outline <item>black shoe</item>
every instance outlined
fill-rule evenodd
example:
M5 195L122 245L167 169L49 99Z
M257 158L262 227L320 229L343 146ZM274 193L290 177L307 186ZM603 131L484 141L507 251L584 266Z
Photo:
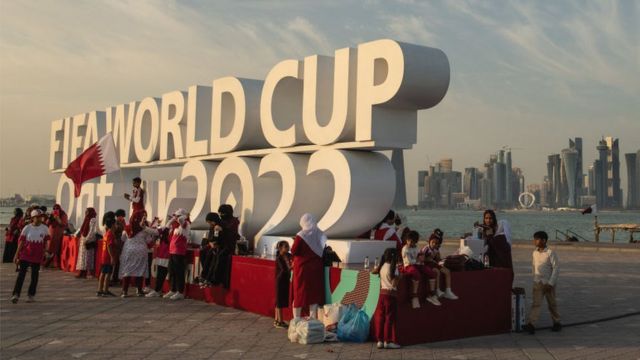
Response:
M98 291L96 294L97 297L104 297L104 293L102 291Z
M106 297L116 297L117 295L109 291L105 291L107 292L103 292L103 296Z
M552 327L551 329L553 332L557 332L561 331L562 327L561 323L557 322L555 322Z
M523 325L523 330L528 332L528 333L532 335L535 334L535 327L531 324L529 323L524 326Z

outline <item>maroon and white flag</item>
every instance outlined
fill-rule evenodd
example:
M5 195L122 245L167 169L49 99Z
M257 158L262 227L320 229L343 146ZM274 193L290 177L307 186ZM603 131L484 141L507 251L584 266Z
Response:
M74 191L74 197L80 196L82 183L88 180L116 171L120 169L118 156L115 145L112 133L108 133L88 148L74 160L70 163L64 173L68 178L72 180L75 186Z

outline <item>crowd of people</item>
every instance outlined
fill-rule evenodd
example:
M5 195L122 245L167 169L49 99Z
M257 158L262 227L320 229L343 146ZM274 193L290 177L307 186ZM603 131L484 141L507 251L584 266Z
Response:
M125 198L132 202L132 213L127 223L124 209L106 212L99 224L95 209L87 207L81 226L75 234L79 241L76 269L79 278L95 275L98 279L97 297L118 296L109 290L110 286L121 284L121 297L129 297L129 287L135 286L138 297L162 297L174 300L184 299L185 275L191 222L187 211L180 208L167 217L164 225L159 218L149 220L144 209L144 191L139 178L135 178L133 195L125 194ZM426 280L428 287L427 303L440 307L440 299L458 300L452 289L451 271L439 252L445 235L439 228L433 231L424 247L418 249L419 233L408 228L405 221L393 211L389 212L368 234L371 240L395 241L395 246L385 250L373 272L380 276L380 294L376 321L380 324L375 335L378 348L398 348L394 333L398 279L405 276L410 282L412 308L421 308L418 290L421 281ZM300 220L301 229L296 235L290 248L287 240L277 243L274 327L287 328L281 311L292 306L294 319L301 317L304 309L311 318L318 318L318 307L324 303L324 268L331 249L326 245L327 239L311 214L304 214ZM16 263L18 273L11 302L18 303L27 271L32 270L27 302L34 301L41 263L46 267L60 265L62 237L70 227L67 215L58 204L50 214L45 207L30 206L24 214L18 207L7 228L3 261ZM209 213L206 217L209 229L199 245L200 272L196 280L201 287L218 286L229 287L231 262L239 237L239 221L230 205L222 204L216 213ZM558 262L556 254L546 246L547 233L536 231L532 265L534 276L533 306L525 329L533 333L543 297L547 299L556 331L561 328L555 297L555 287L558 276ZM513 280L510 225L506 220L497 221L495 211L485 210L482 222L475 224L485 242L490 266L509 269ZM151 289L151 265L154 258L156 267L156 285ZM93 274L96 253L101 256L99 274ZM168 275L170 280L170 291L163 295L162 289ZM95 251L99 242L102 251Z

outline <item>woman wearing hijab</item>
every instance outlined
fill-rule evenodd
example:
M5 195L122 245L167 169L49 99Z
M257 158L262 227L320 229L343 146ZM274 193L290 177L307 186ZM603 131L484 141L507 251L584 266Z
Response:
M223 204L219 206L218 212L221 220L220 225L225 229L224 234L222 240L223 246L229 256L233 255L235 252L237 242L240 238L239 231L239 225L240 223L238 218L234 216L233 211L233 207L228 204Z
M11 219L9 225L5 229L5 245L3 257L3 263L12 263L16 252L18 240L22 229L21 230L20 224L23 218L23 212L21 208L14 208L14 215Z
M317 319L317 313L318 305L323 303L324 295L324 270L322 258L327 239L324 233L318 228L315 220L312 215L307 213L303 215L300 221L301 229L295 238L291 251L293 258L293 312L295 318L301 318L302 307L309 307L310 316Z
M482 229L481 239L488 241L494 237L497 231L497 220L495 212L492 210L488 209L483 212L483 220L482 224L476 223L473 225Z
M44 266L49 267L53 261L59 266L62 241L64 232L68 225L68 217L59 204L54 204L52 212L48 220L50 241L47 253L47 259Z
M511 250L511 234L509 222L505 220L499 220L496 235L487 241L488 248L487 253L491 266L499 268L509 268L512 273L512 281L513 279L513 268Z
M94 208L88 207L85 212L85 217L78 233L79 238L80 238L78 250L78 256L76 266L76 270L78 271L77 278L86 278L88 272L93 273L96 241L96 235L98 231L98 225L97 214Z
M186 254L190 236L190 224L189 213L184 209L178 209L174 214L167 224L171 229L169 252L170 257L169 262L169 270L171 289L169 293L165 294L163 298L167 298L173 300L180 300L184 299L185 278L185 274L187 263Z
M120 258L120 262L119 275L122 280L122 292L121 297L128 297L128 289L131 284L135 284L137 289L137 297L145 297L142 287L142 279L147 276L148 268L148 244L154 241L159 234L157 230L148 226L146 219L147 215L145 211L137 211L132 214L130 221L131 233L131 237L125 240Z

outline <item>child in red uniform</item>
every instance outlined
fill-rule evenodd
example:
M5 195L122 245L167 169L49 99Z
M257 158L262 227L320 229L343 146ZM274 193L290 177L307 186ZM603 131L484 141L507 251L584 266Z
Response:
M104 224L106 231L102 243L101 263L102 262L100 271L97 295L99 297L108 296L115 297L116 295L109 291L109 278L113 270L114 257L113 254L113 246L115 237L114 232L114 227L116 226L116 222L115 218L110 217L105 220L105 224Z
M14 260L15 264L19 266L19 269L11 300L14 304L18 302L28 267L31 268L31 280L28 292L28 298L27 302L33 302L36 292L39 276L40 265L43 259L46 242L49 240L49 231L47 226L42 223L42 210L35 209L30 212L31 222L23 228L18 241L17 251Z
M420 308L420 303L418 297L418 289L420 280L423 275L427 277L430 289L429 294L426 299L426 300L434 305L439 306L441 305L435 292L435 286L436 282L435 278L435 274L430 268L423 265L419 259L419 252L417 247L417 243L419 239L419 233L415 231L411 231L408 235L408 242L402 249L402 256L404 268L404 272L412 279L412 308Z
M184 299L183 293L185 285L186 256L190 233L190 224L189 213L184 209L179 209L174 214L172 218L167 225L172 228L171 233L169 251L170 253L169 268L171 287L171 291L165 294L163 298L167 298L173 300L180 300Z
M133 186L132 195L124 193L124 197L132 203L132 214L139 211L144 211L145 209L144 203L145 199L145 191L141 187L142 181L140 177L135 177L132 182Z
M170 232L170 228L164 227L159 230L159 236L157 241L155 257L156 269L155 287L145 296L150 298L163 296L162 289L168 273L168 268L170 253L169 255Z
M436 274L436 293L438 297L445 297L446 299L455 300L459 298L451 291L451 275L449 270L441 264L441 258L439 250L443 234L440 229L436 229L431 235L428 242L429 244L422 248L421 252L424 257L425 266L430 268ZM440 274L444 275L446 286L445 292L440 291Z
M403 246L402 242L399 236L396 231L395 225L396 215L393 210L389 210L387 215L380 224L377 228L374 234L374 240L391 241L396 241L396 249L400 252Z
M289 252L289 245L287 241L281 241L277 243L278 254L276 261L276 302L274 326L280 328L287 328L288 326L283 320L282 309L289 307L289 292L291 272L291 255Z
M381 290L377 307L374 320L378 325L376 329L375 337L377 342L377 348L397 349L401 347L396 342L396 332L397 292L398 275L397 264L398 257L396 248L387 248L384 253L379 265L372 273L379 274Z

